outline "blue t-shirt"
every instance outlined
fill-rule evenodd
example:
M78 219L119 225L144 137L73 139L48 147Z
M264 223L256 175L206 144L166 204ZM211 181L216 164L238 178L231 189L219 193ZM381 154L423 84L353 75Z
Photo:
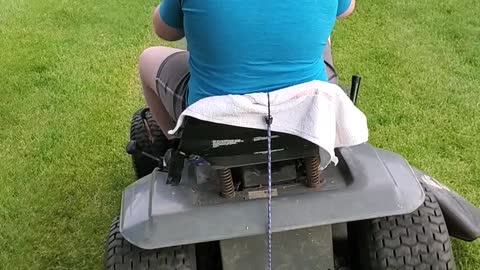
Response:
M189 83L188 105L208 96L262 92L267 92L313 80L328 80L322 54L335 23L336 17L346 11L350 5L351 0L308 0L296 1L274 0L163 0L160 10L160 16L167 25L184 30L190 53L190 63L191 77Z

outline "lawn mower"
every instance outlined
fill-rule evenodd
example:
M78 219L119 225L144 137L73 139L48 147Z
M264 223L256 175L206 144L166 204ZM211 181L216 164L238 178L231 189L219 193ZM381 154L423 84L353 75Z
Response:
M376 148L368 143L336 149L337 166L330 165L324 170L319 170L318 146L293 135L273 132L270 136L263 130L216 124L187 117L177 141L167 141L147 107L134 113L127 151L132 156L135 172L139 179L126 188L123 194L120 217L115 219L111 228L106 247L105 266L107 270L138 270L142 269L187 270L253 270L266 269L267 261L272 261L271 269L319 269L323 270L370 269L426 269L449 270L456 269L450 236L471 242L480 236L480 209L423 172L413 167L398 154ZM353 76L350 98L356 101L361 78ZM269 195L271 199L271 245L269 250L267 222ZM267 140L273 150L267 152Z

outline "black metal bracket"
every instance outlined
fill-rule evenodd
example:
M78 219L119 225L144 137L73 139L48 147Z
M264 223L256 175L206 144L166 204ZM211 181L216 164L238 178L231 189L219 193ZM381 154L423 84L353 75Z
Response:
M165 160L167 165L168 171L167 184L173 185L175 186L180 184L178 183L180 183L186 157L186 155L182 152L177 149L173 148L172 148L168 150L165 156Z
M271 116L265 116L265 120L267 125L271 125L273 122L273 117Z

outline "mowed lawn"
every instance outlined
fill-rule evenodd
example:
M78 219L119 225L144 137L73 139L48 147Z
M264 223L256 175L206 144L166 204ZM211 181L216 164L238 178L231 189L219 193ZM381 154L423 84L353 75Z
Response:
M102 269L104 241L112 218L119 213L121 190L134 179L129 158L124 152L131 114L143 105L136 69L137 58L144 48L161 43L150 33L150 15L157 1L95 0L74 1L70 0L0 0L0 269ZM337 25L333 38L335 60L344 84L352 73L358 73L364 76L359 105L369 118L372 144L402 154L414 165L428 172L475 203L480 206L480 45L480 3L476 0L452 0L436 1L418 0L396 1L360 0L355 15ZM455 240L455 250L458 267L462 270L480 270L480 242L465 244Z

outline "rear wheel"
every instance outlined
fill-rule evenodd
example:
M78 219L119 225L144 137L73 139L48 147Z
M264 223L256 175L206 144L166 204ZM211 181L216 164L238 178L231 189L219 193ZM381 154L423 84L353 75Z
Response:
M163 156L168 148L168 140L165 136L156 122L153 118L149 108L143 108L135 113L132 118L130 134L130 139L136 141L137 147L143 151L158 157ZM151 173L158 165L154 160L139 154L132 155L133 166L138 179Z
M352 253L358 266L354 269L390 270L397 269L407 269L418 270L422 269L449 270L456 269L449 235L445 221L437 200L425 185L425 203L413 213L406 215L387 217L364 221L356 222L349 224L349 234L353 240L353 248Z
M195 245L190 245L164 248L152 250L145 250L131 244L126 240L124 239L119 230L119 220L117 217L112 224L107 244L105 258L105 270L152 270L156 269L169 270L196 270Z

